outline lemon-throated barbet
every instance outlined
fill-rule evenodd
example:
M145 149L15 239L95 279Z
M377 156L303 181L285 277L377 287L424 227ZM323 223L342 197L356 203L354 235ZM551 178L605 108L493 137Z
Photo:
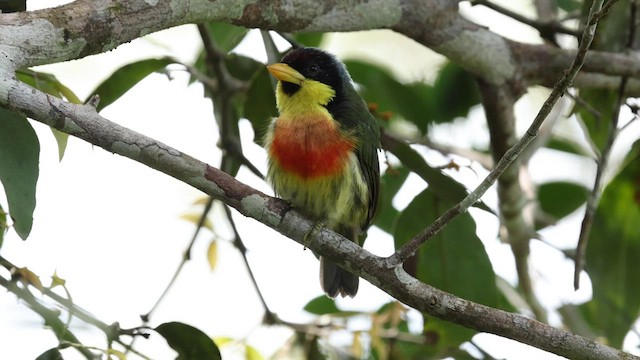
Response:
M333 56L317 48L299 48L286 53L281 62L267 66L269 72L277 79L276 98L279 117L274 119L267 132L265 142L269 160L267 177L277 194L289 202L296 210L357 243L370 224L376 208L379 189L379 164L377 152L380 143L379 129L366 104L354 88L345 66ZM355 296L358 289L359 278L335 264L329 259L320 257L320 280L322 287L328 296Z

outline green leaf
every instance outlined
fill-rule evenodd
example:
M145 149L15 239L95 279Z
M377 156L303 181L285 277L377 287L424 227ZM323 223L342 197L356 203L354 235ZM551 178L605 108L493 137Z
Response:
M39 72L28 69L21 69L16 71L16 75L19 80L37 89L54 96L58 97L62 97L60 93L56 84L58 81L54 75L46 73Z
M588 154L582 146L574 141L567 139L565 139L554 136L549 141L545 146L547 148L568 153L577 155L588 156Z
M334 300L329 298L324 295L322 295L313 299L306 304L303 309L308 312L317 315L333 314L342 312L337 307Z
M394 208L392 202L395 196L406 180L409 174L409 171L405 166L389 167L380 180L380 191L377 212L374 219L374 224L384 231L391 234L394 232L395 224L399 211Z
M617 99L617 95L616 91L604 89L588 89L580 91L580 97L592 107L588 109L578 104L575 105L575 109L579 115L589 138L588 138L598 149L602 149L606 143L609 135L609 127L613 114L613 107ZM592 109L597 110L598 114L594 113Z
M249 29L229 24L216 22L210 22L205 26L216 50L226 54L225 59L226 66L232 65L229 69L233 76L245 81L249 79L254 72L252 70L248 78L242 78L233 73L232 69L236 68L233 63L237 61L243 63L240 65L246 65L248 57L228 53L234 48L243 40ZM211 71L205 60L206 58L206 51L203 49L199 54L193 67L211 78L215 78L215 74ZM192 75L190 83L196 80ZM249 59L254 62L256 60Z
M305 32L303 33L297 33L293 35L293 39L298 43L303 45L307 47L318 47L322 41L324 36L324 32Z
M217 346L212 339L200 330L184 323L176 322L170 322L161 324L154 330L166 339L170 347L178 353L176 360L217 360L221 359L221 355Z
M215 48L223 52L227 53L234 49L244 38L248 31L247 28L237 26L225 23L215 22L211 22L206 25L210 35L215 43Z
M96 109L100 111L117 100L128 91L145 78L152 73L157 72L164 69L167 65L178 62L171 58L162 58L160 59L150 59L142 60L127 64L118 69L98 86L95 90L90 93L92 97L95 93L100 96L100 101ZM91 98L89 97L83 102L86 102Z
M70 102L76 104L81 104L82 102L73 91L63 84L52 74L40 72L29 69L21 69L16 71L17 78L21 81L37 89L59 98L65 98Z
M541 209L547 214L558 220L570 214L586 202L589 191L581 185L565 182L551 182L542 184L538 190L538 199Z
M416 152L411 146L405 143L388 136L383 133L381 140L383 149L387 150L397 157L402 163L402 164L422 178L427 182L435 194L443 199L456 203L462 200L468 194L466 189L463 185L446 175L439 169L431 167L424 159L421 155ZM480 201L472 205L489 212L494 213L484 202Z
M593 299L580 307L594 330L599 332L608 339L608 344L616 348L621 348L625 336L636 319L640 310L640 256L640 227L637 222L640 217L640 157L636 151L634 161L629 162L625 169L608 185L602 196L592 227L586 255L586 270L592 281Z
M614 6L610 7L606 17L601 18L598 24L598 29L590 49L611 52L623 52L628 50L628 43L631 14L630 8L631 4L631 0L621 0ZM585 0L583 3L583 15L585 20L593 1L591 0ZM637 49L639 44L638 41L638 36L640 36L640 29L635 25L635 40L631 47L633 49ZM640 15L636 14L635 24L637 24Z
M580 9L582 5L583 4L579 1L575 0L557 0L557 4L559 8L567 12L572 12Z
M471 107L479 104L481 100L475 77L455 63L448 62L439 72L434 85L434 97L435 115L432 120L437 123L449 122L458 117L466 117Z
M82 104L82 102L73 91L58 81L57 84L57 88L59 93L70 102L76 104Z
M260 70L266 66L262 63L257 61L249 57L233 53L229 53L225 58L225 65L230 74L237 79L243 81L249 81L255 76L256 72Z
M248 90L244 108L244 115L252 124L254 131L254 141L259 144L262 144L263 137L273 117L277 116L277 112L274 94L269 74L264 66L262 69L257 72L252 80Z
M36 358L35 360L63 360L63 359L62 355L57 347L48 350L43 353Z
M34 130L24 116L0 107L0 181L4 187L8 203L8 210L13 221L14 229L23 240L27 238L31 230L33 222L33 214L36 203L36 187L39 171L39 156L40 146Z
M463 213L453 220L437 235L425 243L420 249L417 254L405 263L406 270L424 282L468 300L495 307L499 299L495 275L484 247L477 235L475 223L468 213ZM437 196L432 188L427 188L413 199L399 217L394 236L396 247L400 247L434 221L438 216L452 205L451 201L444 200ZM429 351L436 353L457 347L462 343L469 340L475 332L454 324L425 315L424 335L432 339Z
M37 89L59 98L66 98L70 103L81 104L82 102L73 91L61 83L54 75L35 71L28 69L15 71L19 80ZM68 140L68 134L59 131L55 129L51 128L51 130L57 142L59 156L59 160L62 160L65 152Z
M399 115L408 121L414 123L423 134L427 132L428 126L433 119L435 105L434 91L432 87L421 82L406 84L402 84L386 71L377 66L363 62L351 60L344 62L355 82L362 85L361 95L368 103L376 103L380 111L389 111Z

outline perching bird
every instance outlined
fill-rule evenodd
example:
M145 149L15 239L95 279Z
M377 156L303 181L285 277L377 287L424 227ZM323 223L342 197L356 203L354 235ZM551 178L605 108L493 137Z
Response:
M359 244L359 238L369 227L376 209L379 190L379 164L377 152L380 141L379 129L366 104L354 88L345 66L333 56L321 50L313 48L299 48L289 52L283 57L282 62L267 66L268 71L277 79L276 98L279 117L274 119L267 132L265 142L269 160L267 177L277 194L290 202L293 207L319 224L324 225ZM332 298L338 295L354 297L357 293L359 278L340 267L329 259L320 257L320 280L323 290Z

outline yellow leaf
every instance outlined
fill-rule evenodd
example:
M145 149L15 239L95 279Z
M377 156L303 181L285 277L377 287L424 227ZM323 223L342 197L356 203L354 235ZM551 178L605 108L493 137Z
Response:
M57 271L54 271L54 273L52 277L52 282L50 288L52 289L57 286L62 286L64 287L67 281L61 278L57 275Z
M218 253L217 244L217 240L215 239L210 242L207 253L207 257L210 267L212 271L215 269L217 262Z
M181 220L182 219L190 222L196 225L198 224L202 215L201 213L185 213L180 216ZM213 231L213 225L210 219L206 218L203 224L203 228L204 227L212 231Z
M218 347L222 347L227 345L235 341L234 339L227 337L216 337L214 338L213 339L214 342Z
M109 356L113 355L115 356L120 360L126 360L126 354L118 350L112 349L108 349L104 352L110 357L108 358L112 358Z
M253 347L247 344L245 346L245 356L246 360L264 360L264 357Z

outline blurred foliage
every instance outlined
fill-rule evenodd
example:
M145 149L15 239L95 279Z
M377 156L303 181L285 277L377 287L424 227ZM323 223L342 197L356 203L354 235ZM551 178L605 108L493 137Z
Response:
M25 11L26 9L26 0L4 0L0 1L0 12L4 13L8 13Z
M498 298L495 275L483 245L476 235L475 223L469 214L465 213L459 216L434 237L428 240L411 259L404 264L406 271L420 280L437 288L469 300L489 306L496 307ZM415 197L399 217L394 236L396 248L400 247L427 226L435 221L438 216L451 207L455 203L441 196L442 191L429 187ZM424 334L429 340L429 346L422 350L437 358L445 355L450 351L459 347L463 343L470 340L475 331L424 314Z
M586 269L593 284L593 299L582 306L583 313L592 330L608 340L612 346L619 348L630 328L637 319L640 312L640 263L640 229L637 222L640 218L640 146L634 146L627 160L627 165L606 189L600 202L596 216L587 253Z
M551 216L554 220L561 219L567 216L577 209L586 202L588 194L588 190L581 185L565 182L551 182L541 184L538 189L538 200L540 205L540 209L546 214ZM557 200L562 199L562 201Z
M2 247L5 233L9 230L9 226L7 222L7 214L4 210L0 203L0 248Z
M380 203L373 225L393 236L396 248L408 241L469 193L469 189L443 169L431 165L425 157L426 147L418 140L430 137L433 128L468 116L471 109L480 105L480 97L475 78L453 62L444 63L433 82L402 82L387 68L361 60L346 60L345 64L383 131L382 145L388 166L381 178ZM249 121L254 131L254 141L259 144L272 117L277 116L272 80L261 61L233 52L249 31L233 25L212 22L200 26L206 45L192 64L180 64L172 58L144 59L124 65L101 83L90 95L100 95L98 111L115 102L134 86L153 73L168 73L168 66L182 67L191 72L191 81L203 84L205 96L212 102L223 154L220 168L234 176L242 166L251 166L244 157L239 122ZM619 172L608 185L599 205L588 249L586 270L593 283L593 299L577 307L575 318L562 324L576 332L594 334L613 346L619 347L640 313L640 227L640 164L636 145ZM372 313L343 309L333 300L322 295L309 301L303 309L319 320L308 325L309 331L297 326L293 335L272 358L324 359L331 356L344 358L401 359L478 358L465 351L476 332L422 313L420 329L410 326L409 309L392 300ZM527 312L520 289L499 278L495 273L484 246L476 234L476 220L467 213L459 216L420 249L404 266L408 272L427 284L472 301L514 312ZM0 247L5 230L11 225L23 239L29 235L35 203L35 184L38 177L39 142L25 116L0 108L0 175L9 206L0 207ZM171 321L154 328L178 354L178 359L219 359L219 347L242 346L246 359L263 359L262 355L244 341L211 338L192 326ZM590 106L576 105L574 111L585 130L585 140L600 150L611 136L610 122L618 96L615 90L578 90L579 95ZM536 184L536 201L541 212L554 220L539 227L565 219L585 205L589 190L570 182L554 181ZM626 12L630 0L621 0L598 34L594 49L622 52L629 20ZM77 96L52 75L27 69L16 72L20 80L51 95L79 104ZM560 153L585 157L590 154L579 141L552 136L546 146ZM395 202L403 190L405 199L407 179L412 175L423 180L427 188L419 193L410 193L410 203L402 209ZM320 46L325 36L321 32L286 35L298 45ZM60 339L72 341L57 314L47 313L46 323ZM555 5L564 12L576 12L589 6L578 0L556 0ZM207 260L214 271L219 260L218 240L215 236L208 245ZM352 344L336 346L328 339L339 329L348 329ZM43 352L38 359L62 359L59 348ZM66 143L66 135L55 131L61 159ZM199 223L199 213L187 213L182 218L195 224ZM494 215L493 210L482 201L474 205ZM208 219L201 226L213 231L214 223ZM399 125L407 131L401 134L393 133ZM350 323L359 324L356 331L349 330ZM403 139L417 140L411 144Z

